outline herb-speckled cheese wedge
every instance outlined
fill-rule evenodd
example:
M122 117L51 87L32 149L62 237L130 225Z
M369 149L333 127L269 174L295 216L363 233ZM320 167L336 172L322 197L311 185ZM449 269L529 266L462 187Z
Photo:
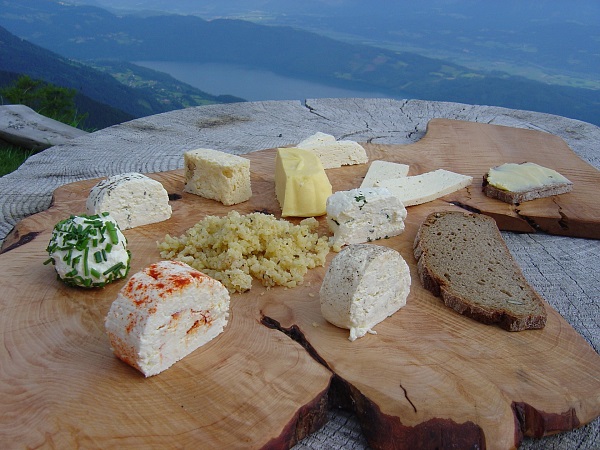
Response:
M86 215L74 216L56 223L47 250L50 257L46 262L54 265L58 278L67 284L86 288L101 287L111 282L126 276L130 267L130 253L127 247L127 241L115 220L107 212L99 215Z
M330 242L333 251L339 251L345 245L369 242L398 235L405 230L404 220L408 213L398 198L390 193L386 188L375 187L373 188L362 188L336 192L327 199L326 209L328 226L333 233Z
M405 306L411 283L410 271L406 262L396 250L387 247L370 244L359 244L346 247L332 259L320 288L321 311L324 318L333 325L350 330L349 340L353 341L368 333L377 334L371 329L404 306Z
M139 173L132 172L111 176L97 183L90 191L86 204L87 214L99 214L105 212L109 212L111 216L119 225L122 230L159 222L169 219L172 213L167 191L160 182Z

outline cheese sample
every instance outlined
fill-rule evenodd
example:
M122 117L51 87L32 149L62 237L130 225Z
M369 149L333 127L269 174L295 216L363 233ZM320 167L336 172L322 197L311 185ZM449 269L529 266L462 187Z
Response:
M417 205L428 202L466 187L470 185L472 181L472 177L441 169L422 174L393 179L387 179L376 182L377 186L384 187L388 189L392 194L398 197L405 206Z
M327 214L327 224L334 235L329 239L333 251L339 251L344 245L368 242L401 234L404 230L404 220L407 215L406 209L396 196L392 195L386 188L376 187L372 188L360 188L344 191L339 191L330 196L327 200L326 210Z
M406 177L409 171L409 165L397 163L381 160L373 160L370 165L366 175L361 184L360 188L376 187L378 182L383 180Z
M184 191L206 198L218 201L228 206L247 201L252 195L250 173L250 162L247 158L215 150L203 148L184 152L185 178Z
M335 142L336 138L332 135L322 132L318 132L306 138L297 144L296 148L308 148L325 143Z
M160 261L133 275L121 290L111 306L105 320L105 326L113 352L117 357L141 372L147 377L158 374L217 336L223 331L228 320L230 299L227 289L219 282L181 262L175 261Z
M411 280L409 267L398 251L387 247L369 244L358 244L347 247L333 258L327 270L320 289L320 297L321 311L324 318L333 325L350 330L349 340L353 341L368 333L377 334L371 328L393 314L405 305L410 290Z
M343 165L349 165L360 164L368 162L368 157L365 150L361 145L354 141L348 140L341 140L337 141L333 136L320 132L307 138L299 143L296 147L312 151L319 157L324 168L325 169L337 168Z
M86 204L87 214L99 214L107 211L117 222L122 231L139 226L159 222L169 219L172 213L167 192L161 183L151 178L139 173L132 172L111 176L97 183L90 191Z
M506 163L490 169L487 175L487 183L500 189L516 192L525 191L538 188L542 186L561 184L572 184L568 179L556 171L531 162L520 163L522 164L510 163Z
M279 148L276 153L275 168L275 187L277 199L282 209L282 217L307 217L325 215L327 198L332 194L332 187L320 161L316 154L310 151L296 148Z
M127 240L119 228L117 222L106 212L99 215L87 215L73 216L57 223L53 230L52 235L46 250L50 257L46 262L54 265L58 278L69 285L89 288L100 287L126 276L130 268L130 253L127 247Z

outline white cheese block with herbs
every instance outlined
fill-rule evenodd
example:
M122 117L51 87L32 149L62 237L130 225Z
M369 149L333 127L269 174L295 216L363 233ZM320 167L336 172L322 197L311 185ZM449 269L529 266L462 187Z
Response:
M366 151L361 145L354 141L348 140L337 140L332 136L325 133L318 132L297 144L296 148L309 150L317 154L322 164L324 169L338 168L344 165L351 165L367 163L368 159Z
M58 278L67 284L87 288L102 287L109 283L126 276L130 267L130 253L127 248L127 240L119 228L117 222L106 212L99 215L86 215L72 216L57 223L54 228L47 249L50 258L46 262L54 265Z
M132 172L111 176L97 183L90 191L86 204L87 214L99 214L107 211L117 222L122 230L159 222L169 219L172 214L172 210L167 192L161 183L149 177L139 173Z
M250 172L250 160L240 156L211 149L201 148L184 152L185 180L184 191L206 198L218 201L227 206L245 202L252 196Z
M201 346L209 342L223 332L228 320L230 300L229 292L220 282L196 270L184 263L176 261L160 261L149 266L132 276L112 304L105 320L105 326L113 352L119 358L140 371L147 377L155 375L165 370Z
M443 196L464 188L470 185L472 181L472 177L441 169L429 172L420 175L381 180L376 182L377 186L386 188L406 206L410 206L417 205L431 201Z
M407 214L406 209L396 196L392 195L386 188L376 187L372 188L361 188L336 192L327 198L326 207L326 221L333 235L329 240L333 251L339 251L345 245L369 242L398 235L404 231L404 220Z
M333 258L326 272L320 290L321 311L325 320L338 327L350 330L349 340L353 341L369 333L376 334L373 327L405 306L410 289L411 280L409 267L398 251L388 247L370 244L359 244L346 247Z
M390 179L406 177L409 171L409 165L381 160L372 161L366 174L361 184L361 188L375 187L379 181Z

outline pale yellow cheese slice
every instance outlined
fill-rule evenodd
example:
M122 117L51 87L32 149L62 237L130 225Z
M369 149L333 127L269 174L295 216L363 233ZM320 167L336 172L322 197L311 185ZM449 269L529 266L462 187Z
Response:
M394 195L398 197L405 207L416 205L428 202L449 194L470 185L472 181L472 177L441 169L418 175L392 179L387 179L376 182L376 186L385 187Z
M408 175L409 167L408 165L404 164L381 160L373 160L370 165L366 175L361 184L360 188L366 188L375 187L377 182L387 179L401 178Z

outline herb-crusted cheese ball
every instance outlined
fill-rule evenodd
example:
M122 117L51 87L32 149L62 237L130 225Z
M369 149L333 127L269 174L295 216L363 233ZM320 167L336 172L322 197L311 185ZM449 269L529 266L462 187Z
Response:
M107 212L99 215L86 215L74 216L56 223L47 250L50 257L46 262L54 265L58 278L67 284L86 288L101 287L111 282L126 276L130 268L130 253L127 249L127 241L113 218Z
M191 150L184 153L185 176L185 184L184 191L206 198L218 201L228 206L244 202L252 197L250 171L250 160L240 156L211 149L200 148L195 150Z
M132 172L112 176L105 179L96 184L90 191L86 204L87 214L99 214L103 212L109 212L119 225L122 230L159 222L169 219L172 213L167 191L160 182L139 173Z

